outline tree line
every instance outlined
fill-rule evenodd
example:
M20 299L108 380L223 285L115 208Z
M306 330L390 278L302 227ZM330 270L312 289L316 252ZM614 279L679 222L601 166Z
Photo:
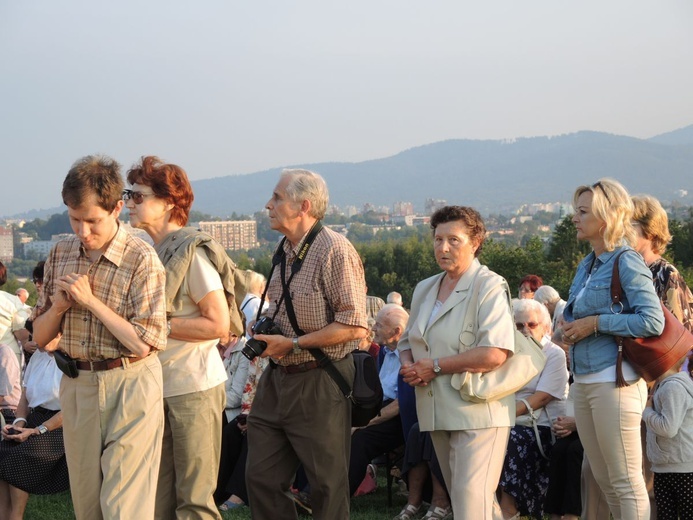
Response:
M439 272L433 253L432 230L426 226L405 228L398 230L382 230L374 234L362 224L352 223L349 229L349 238L355 246L363 261L368 293L383 298L392 290L402 293L405 304L409 305L415 287L418 282ZM557 224L547 240L534 235L525 235L519 244L492 238L486 239L479 258L480 262L505 278L514 297L521 278L528 274L540 275L545 283L555 288L565 300L578 264L589 251L589 244L576 241L576 233L570 214ZM680 270L689 286L693 286L693 208L677 218L670 220L669 225L673 239L664 256ZM267 275L270 270L272 256L278 235L274 232L265 238L263 247L244 252L228 252L240 268L251 269ZM16 280L16 276L29 276L36 262L16 260L7 266L11 278L3 289L12 293L18 286L25 286L34 296L33 283L21 284ZM54 225L59 218L52 219L48 221Z

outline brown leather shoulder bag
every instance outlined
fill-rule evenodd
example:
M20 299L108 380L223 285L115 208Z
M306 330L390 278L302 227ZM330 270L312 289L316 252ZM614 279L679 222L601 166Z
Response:
M683 325L660 301L665 320L664 330L660 336L642 338L624 337L616 336L618 348L618 354L616 368L616 385L620 387L629 386L622 375L622 362L623 356L629 362L640 376L648 382L654 381L673 366L693 348L693 335ZM619 261L622 251L614 261L611 283L612 312L619 315L624 308L622 303L623 295L619 272Z

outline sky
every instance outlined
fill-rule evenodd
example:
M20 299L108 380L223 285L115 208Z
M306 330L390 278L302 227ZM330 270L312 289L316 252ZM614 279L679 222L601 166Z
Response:
M144 155L155 155L182 166L193 180L254 172L287 165L334 161L356 162L390 156L409 148L448 139L500 139L561 134L589 130L646 138L693 124L693 3L689 0L585 0L570 3L553 0L436 1L382 0L321 1L149 0L108 2L88 0L0 1L0 216L61 205L61 183L74 160L91 153L107 153L127 168ZM227 194L230 206L239 194Z

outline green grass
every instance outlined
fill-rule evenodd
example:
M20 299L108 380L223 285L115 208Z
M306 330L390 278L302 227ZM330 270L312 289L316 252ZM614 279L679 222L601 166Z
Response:
M393 504L392 508L387 508L387 497L386 482L383 468L379 468L378 475L378 488L376 492L369 495L353 498L351 502L351 518L358 520L377 520L390 519L400 511L406 502L406 498L397 494L398 489L396 483L393 487ZM29 500L24 520L75 520L70 494L66 493L44 496L32 495ZM221 514L224 519L251 519L249 508L245 507ZM303 519L311 517L298 515Z
M354 520L388 520L395 516L403 507L406 503L406 497L399 494L397 483L393 487L393 506L388 508L386 483L384 468L380 467L378 471L378 487L375 493L351 499L351 513L350 518ZM24 520L75 520L70 494L67 492L62 494L43 496L32 495L29 500ZM245 507L222 513L222 519L245 520L251 518L249 508ZM306 515L298 515L301 520L311 517Z

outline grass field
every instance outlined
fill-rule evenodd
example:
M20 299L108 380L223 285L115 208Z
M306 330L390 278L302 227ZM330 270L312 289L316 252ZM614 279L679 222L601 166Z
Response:
M390 520L400 511L406 502L406 497L398 493L397 484L393 488L393 506L389 508L387 502L386 480L383 467L378 469L378 488L375 493L351 499L351 520ZM26 511L25 520L74 520L74 514L69 492L47 496L31 496ZM249 508L245 507L221 514L224 519L245 520L251 518ZM311 518L306 515L298 515L302 519Z
M397 494L397 486L395 485L393 491L393 504L392 508L387 508L387 497L386 482L383 468L380 468L378 473L378 488L376 492L369 495L353 498L351 504L351 518L358 520L377 520L390 519L398 513L406 502L406 497ZM26 511L25 520L71 520L75 519L69 492L55 495L45 496L31 496ZM221 514L224 519L250 519L250 509L245 507ZM309 518L311 517L300 515L300 518Z

